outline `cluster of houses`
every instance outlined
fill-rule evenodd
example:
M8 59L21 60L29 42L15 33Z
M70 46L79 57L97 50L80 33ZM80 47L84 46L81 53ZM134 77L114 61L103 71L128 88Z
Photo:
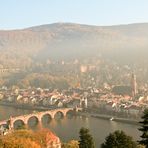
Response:
M102 95L98 98L94 98L90 100L88 100L88 107L95 108L99 111L104 114L108 114L119 115L119 116L123 115L127 117L140 118L142 113L143 113L143 110L148 107L148 96L142 96L137 99L134 99L130 96L125 96L110 94L105 94L103 95Z
M36 88L34 89L28 89L22 90L24 89L6 90L0 90L0 102L13 103L19 105L41 106L44 107L81 107L86 108L91 111L98 111L98 113L108 114L115 113L120 115L123 114L128 116L139 117L142 113L144 109L148 107L148 96L146 95L141 95L137 97L136 98L129 95L123 95L115 94L111 92L103 90L97 89L93 89L89 88L87 89L73 88L66 90L52 90L46 89Z
M84 101L86 102L84 99L84 95L71 90L66 90L62 91L62 92L57 90L53 90L37 88L38 89L30 89L24 90L20 89L20 90L17 89L13 91L11 90L0 91L0 101L3 102L10 103L14 103L18 105L26 105L35 106L52 107L80 107L82 106Z

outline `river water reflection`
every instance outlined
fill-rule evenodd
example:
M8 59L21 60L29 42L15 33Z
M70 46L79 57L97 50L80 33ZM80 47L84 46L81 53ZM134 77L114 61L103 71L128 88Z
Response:
M81 127L86 127L90 129L91 133L93 136L94 137L97 148L99 148L101 143L103 142L105 138L109 133L114 131L117 130L121 130L125 131L128 135L133 136L134 140L138 140L140 134L138 130L139 127L136 125L122 123L106 120L90 117L74 116L72 117L66 117L62 119L52 119L49 123L45 122L43 126L44 127L48 128L59 136L62 141L67 141L73 139L78 139L79 137L79 131ZM0 106L0 120L8 119L10 116L14 116L31 113L33 111L27 110L17 109L12 107Z

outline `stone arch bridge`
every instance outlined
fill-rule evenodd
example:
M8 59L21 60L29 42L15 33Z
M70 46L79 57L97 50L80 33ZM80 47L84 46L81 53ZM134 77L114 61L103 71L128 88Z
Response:
M13 129L14 127L14 123L17 121L22 121L24 125L26 125L27 127L29 119L33 117L35 117L38 121L40 123L42 122L42 118L46 115L49 115L51 119L55 118L55 116L57 113L61 113L64 118L66 116L68 112L72 111L77 112L82 110L82 108L59 108L57 109L56 109L45 111L33 113L25 115L23 115L15 117L10 117L10 119L2 121L0 121L0 126L7 125L9 126L9 129Z

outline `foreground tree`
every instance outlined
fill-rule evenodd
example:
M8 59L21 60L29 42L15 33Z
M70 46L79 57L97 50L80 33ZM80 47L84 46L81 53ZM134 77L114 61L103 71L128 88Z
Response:
M147 148L148 148L148 109L146 109L147 110L144 110L142 118L141 116L142 120L143 121L138 122L141 124L141 128L138 129L142 132L142 133L141 137L140 135L141 139L139 142L139 143L143 145Z
M95 148L95 146L93 138L91 134L90 134L88 129L86 128L81 128L79 134L80 134L79 138L80 136L79 147L82 148Z
M0 136L0 148L41 148L52 147L52 146L54 142L54 146L58 146L59 147L61 145L58 137L55 136L52 132L47 129L43 129L38 131L24 130L16 130L11 132L4 136Z
M135 148L147 148L143 145L137 145L137 147Z
M0 139L0 148L2 147L2 139Z
M133 140L132 137L128 136L122 131L116 131L114 132L109 134L109 136L107 136L105 141L101 146L101 148L136 148L136 144Z
M13 137L9 136L11 137L6 137L2 138L2 142L0 144L0 148L30 148L28 147L33 148L41 148L41 146L37 143L36 142L31 140L31 139L22 138L20 137L21 138L15 137Z
M72 140L67 143L64 143L62 146L62 148L79 148L79 142L75 140Z

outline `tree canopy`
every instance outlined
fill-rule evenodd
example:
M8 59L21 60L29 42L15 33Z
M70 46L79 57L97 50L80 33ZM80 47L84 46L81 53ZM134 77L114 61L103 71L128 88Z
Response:
M0 138L0 148L30 148L28 147L33 148L43 148L48 147L48 142L50 139L52 143L53 138L52 140L51 136L54 137L52 136L50 131L45 129L43 130L37 131L35 132L30 130L26 130L22 129L23 130L16 130L12 132L7 134L8 135L2 136Z
M142 121L138 122L141 124L141 128L138 129L142 132L142 133L141 137L140 135L141 139L139 142L141 144L146 146L146 148L148 148L148 109L145 109L143 113L143 116L141 117L142 119Z
M109 134L110 135L106 137L105 141L101 146L101 148L134 148L136 147L136 143L133 141L132 137L126 135L123 131L118 131L118 130L114 132Z
M62 148L79 148L79 142L75 140L72 140L67 143L64 143L62 146Z
M80 137L79 143L79 147L82 148L95 148L95 146L93 138L91 134L90 134L88 129L83 127L80 129L79 135L80 134L79 138Z

